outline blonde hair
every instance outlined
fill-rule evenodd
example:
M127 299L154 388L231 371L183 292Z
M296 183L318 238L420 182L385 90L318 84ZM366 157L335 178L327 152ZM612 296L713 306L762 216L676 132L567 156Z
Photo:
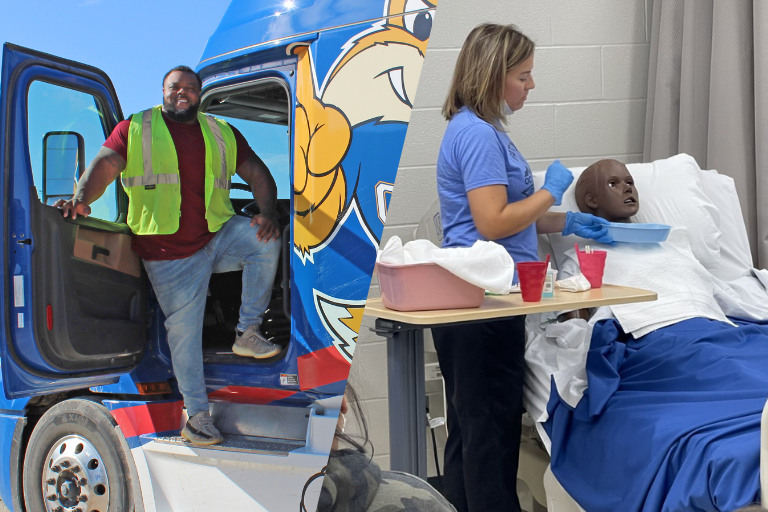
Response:
M503 125L506 119L503 106L503 97L506 74L509 70L519 65L532 55L536 45L513 25L501 25L485 23L475 27L466 38L458 57L450 89L442 110L443 115L448 121L463 107L467 107L483 120L497 127Z

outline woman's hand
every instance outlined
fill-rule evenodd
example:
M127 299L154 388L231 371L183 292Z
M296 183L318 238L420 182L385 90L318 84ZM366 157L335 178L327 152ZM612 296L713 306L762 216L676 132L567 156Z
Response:
M565 226L561 235L566 235L575 234L580 237L597 240L597 242L609 244L613 243L613 238L608 233L609 222L602 218L586 213L566 211Z
M554 205L560 205L565 192L573 181L574 178L570 170L561 164L558 159L549 165L545 177L545 182L541 189L549 191L555 200Z

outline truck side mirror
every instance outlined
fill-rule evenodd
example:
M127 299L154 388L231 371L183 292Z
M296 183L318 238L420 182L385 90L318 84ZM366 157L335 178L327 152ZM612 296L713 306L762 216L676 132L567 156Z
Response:
M85 170L85 158L84 139L79 133L72 131L53 131L45 134L43 138L43 178L42 191L43 195L42 202L46 205L52 204L59 199L69 199L74 193L78 180Z

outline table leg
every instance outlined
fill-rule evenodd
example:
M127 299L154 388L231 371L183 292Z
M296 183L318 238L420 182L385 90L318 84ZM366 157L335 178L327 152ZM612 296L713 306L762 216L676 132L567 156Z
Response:
M377 331L387 337L387 348L390 442L390 469L416 475L424 479L427 479L426 446L426 400L424 366L424 344L423 329L402 329L395 323L377 320Z

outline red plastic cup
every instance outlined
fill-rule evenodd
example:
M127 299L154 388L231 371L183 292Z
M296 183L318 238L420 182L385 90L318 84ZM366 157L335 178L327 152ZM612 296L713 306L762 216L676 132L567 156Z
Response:
M541 301L547 269L546 262L521 262L517 263L517 270L521 291L523 302L537 302Z
M607 253L606 251L594 251L589 253L578 251L577 256L582 273L589 282L592 288L601 288Z

